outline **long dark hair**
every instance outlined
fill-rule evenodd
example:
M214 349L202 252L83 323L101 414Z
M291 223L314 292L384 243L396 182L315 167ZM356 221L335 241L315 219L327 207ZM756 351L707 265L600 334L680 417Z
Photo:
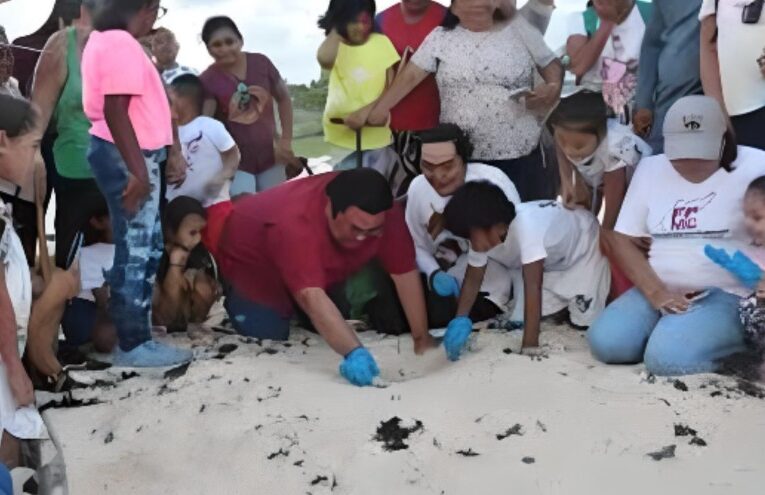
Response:
M367 12L374 18L376 11L376 4L375 0L330 0L328 8L325 14L319 18L318 27L324 30L325 34L329 34L334 27L343 38L347 38L347 25L355 20L360 13Z
M720 167L728 172L732 172L734 169L733 164L736 160L738 156L738 144L736 135L731 129L727 129L723 137L724 141L722 155L721 153Z
M93 12L92 19L93 27L96 31L119 30L127 30L129 22L141 9L151 4L153 0L101 0L97 5Z
M232 30L239 39L243 41L243 37L237 25L230 17L224 16L216 16L207 19L204 24L201 36L204 43L208 46L212 37L218 30L226 28Z
M444 19L440 25L446 30L452 30L460 24L460 20L453 12L453 7L456 0L451 0L450 6ZM515 10L508 16L499 8L494 12L494 22L500 22L507 21L513 18Z
M608 109L601 93L584 90L561 99L558 105L548 119L548 128L554 135L554 127L560 127L596 135L601 140L607 135Z

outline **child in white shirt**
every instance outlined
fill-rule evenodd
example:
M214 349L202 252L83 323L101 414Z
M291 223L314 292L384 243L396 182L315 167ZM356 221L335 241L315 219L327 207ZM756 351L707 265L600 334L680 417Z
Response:
M643 157L651 155L652 149L628 127L608 118L606 105L598 92L580 91L562 100L549 119L549 126L555 140L561 178L561 194L564 204L569 207L584 206L597 216L600 212L602 202L606 201L602 228L613 230L620 211L626 190L635 168Z

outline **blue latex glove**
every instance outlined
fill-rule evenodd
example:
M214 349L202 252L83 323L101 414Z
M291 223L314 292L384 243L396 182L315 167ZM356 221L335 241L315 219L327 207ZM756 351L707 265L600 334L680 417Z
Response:
M472 332L472 321L466 316L454 318L449 324L443 340L447 356L450 361L457 361L459 358Z
M755 289L762 278L764 274L763 270L754 262L741 251L736 251L732 257L723 249L716 249L710 245L706 245L704 250L705 254L708 258L734 275L747 287L751 289Z
M373 379L379 375L380 371L371 353L365 347L358 347L347 355L340 365L339 370L341 375L354 385L361 387L372 385Z
M455 297L459 296L460 292L460 286L456 278L443 271L437 270L431 277L430 283L432 288L439 296L444 297L452 296Z

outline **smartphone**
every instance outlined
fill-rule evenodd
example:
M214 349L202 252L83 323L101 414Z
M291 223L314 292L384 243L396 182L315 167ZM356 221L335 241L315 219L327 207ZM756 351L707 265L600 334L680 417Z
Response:
M706 290L704 291L699 291L686 294L686 298L692 303L694 303L704 299L705 298L709 296L710 292L710 291Z
M754 0L743 7L742 16L742 22L745 24L755 24L759 23L762 14L763 6L765 0Z

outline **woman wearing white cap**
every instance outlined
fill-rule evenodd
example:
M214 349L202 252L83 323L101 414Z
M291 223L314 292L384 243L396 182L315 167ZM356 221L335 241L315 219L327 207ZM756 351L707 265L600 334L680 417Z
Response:
M649 372L659 375L678 375L716 371L718 360L744 349L743 329L738 317L738 298L750 292L737 279L705 256L703 247L710 242L732 252L744 248L750 241L745 231L742 201L747 187L752 180L765 174L765 152L745 147L736 147L734 138L727 130L727 121L719 102L708 96L689 96L679 100L668 111L664 125L665 154L644 159L638 167L629 188L615 229L614 242L619 264L636 287L612 303L589 330L588 337L594 357L609 364L645 363ZM651 242L647 255L638 246L647 239Z

